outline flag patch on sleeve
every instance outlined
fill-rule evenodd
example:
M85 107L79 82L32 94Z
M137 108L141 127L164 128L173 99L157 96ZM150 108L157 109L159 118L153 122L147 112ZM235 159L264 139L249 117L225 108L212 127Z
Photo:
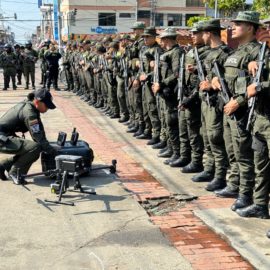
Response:
M31 133L36 133L40 132L40 127L38 119L34 119L34 120L29 121L31 131L33 132Z

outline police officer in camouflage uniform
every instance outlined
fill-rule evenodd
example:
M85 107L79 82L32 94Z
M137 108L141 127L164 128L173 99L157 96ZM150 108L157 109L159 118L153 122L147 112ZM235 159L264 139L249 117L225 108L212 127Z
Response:
M150 139L147 144L152 145L158 143L160 140L160 134L161 126L157 108L156 98L151 88L153 79L153 68L150 64L154 59L155 51L160 47L156 41L156 35L157 37L156 29L152 27L147 27L144 31L143 35L146 48L144 51L142 56L143 60L143 69L139 74L139 78L140 82L144 85L142 95L144 118L145 126L144 133L136 137L138 139Z
M200 82L200 91L202 91L202 112L203 116L206 120L205 122L206 130L205 128L207 138L210 145L211 153L211 157L214 161L214 172L212 171L205 170L198 175L191 179L196 182L203 181L211 181L206 188L209 191L213 191L224 188L226 185L226 176L228 160L223 137L223 106L222 99L220 99L218 93L212 89L211 82L213 76L213 66L215 61L223 74L223 65L231 49L221 41L221 31L220 20L214 19L204 23L201 27L203 31L203 39L205 44L211 47L208 54L204 60L203 65L205 73L205 81Z
M132 27L135 35L133 44L129 47L130 74L132 86L128 93L129 101L131 109L131 112L133 120L133 125L126 131L134 134L134 136L138 136L142 134L144 130L143 108L142 103L142 89L140 85L134 86L133 84L137 76L139 69L139 55L142 51L144 46L144 40L142 36L145 28L145 22L135 22Z
M22 84L21 82L23 71L23 60L21 52L21 49L19 44L17 44L14 46L16 58L16 67L17 81L17 85L21 85Z
M72 74L71 67L71 63L70 59L71 53L71 45L72 44L68 43L65 49L64 56L63 54L62 62L64 66L65 74L67 82L67 87L63 90L66 91L73 91L74 86Z
M48 76L46 84L48 84L46 86L49 91L51 85L52 83L55 90L56 91L60 91L60 87L59 89L58 84L59 64L59 61L62 56L56 48L55 45L51 44L48 50L45 52L44 57L47 63L48 69Z
M231 182L226 183L230 186L232 191L239 192L238 198L232 206L233 211L243 208L252 204L253 202L252 198L254 183L254 179L255 175L254 170L253 151L251 147L252 140L251 135L246 129L246 126L248 114L248 105L246 95L246 89L251 80L248 71L248 63L257 59L260 48L260 44L256 40L256 36L255 35L259 25L259 13L250 11L239 12L237 18L233 20L232 33L232 38L238 41L239 45L228 57L224 64L225 69L224 74L225 80L231 93L232 98L224 107L224 137L226 145L232 144L236 161L238 163L240 174L240 181L237 179L231 179ZM215 76L212 81L213 88L220 89L220 85L218 80ZM230 117L233 113L237 121L236 121ZM231 154L227 153L230 159ZM236 168L230 168L233 170Z
M112 119L120 118L120 115L119 110L120 112L117 96L117 86L115 70L116 61L116 54L119 49L119 42L115 41L112 41L108 46L105 56L106 65L105 67L105 71L107 75L106 78L106 83L108 98L108 108L103 111L104 113Z
M49 109L53 109L56 107L53 103L51 94L45 89L40 89L28 96L28 100L19 103L7 111L0 119L0 152L15 155L0 162L0 178L3 180L8 180L4 172L7 171L11 180L16 184L22 184L17 177L18 169L22 175L27 174L27 173L31 166L39 157L40 152L43 151L54 155L56 151L50 145L46 138L45 131L40 117L40 113L44 113ZM18 137L16 134L20 132L24 134L29 131L33 141Z
M254 194L253 197L253 204L245 208L235 210L241 217L255 217L264 219L269 218L269 203L270 183L269 179L270 173L270 109L269 105L270 103L270 59L269 48L263 58L265 62L264 71L263 69L261 80L259 83L252 83L247 88L247 98L256 98L255 105L255 114L252 120L253 147L254 151L254 158L256 173ZM254 78L258 69L258 65L256 61L249 63L249 70ZM270 230L267 235L270 239Z
M38 59L38 53L32 48L32 44L31 41L29 41L25 44L25 48L26 48L22 54L23 58L24 74L26 82L26 84L25 89L29 89L29 77L31 77L32 89L35 89L35 64Z
M39 58L41 61L41 66L40 64L41 72L41 80L40 84L44 86L42 87L46 87L46 80L48 79L47 76L48 75L47 73L48 69L47 62L44 56L45 56L45 52L48 50L51 43L51 41L49 40L45 40L42 47L39 52Z
M129 133L136 133L135 137L143 133L144 122L143 118L142 95L142 91L141 87L134 87L132 86L128 92L128 96L130 107L130 113L131 123L130 128L126 131ZM145 28L145 22L135 22L132 28L134 32L134 41L129 49L129 56L130 78L130 84L133 84L134 80L136 79L139 68L138 61L139 63L139 55L143 49L144 45L144 40L142 36Z
M129 73L125 71L125 66L126 66L128 70L128 48L130 40L130 35L126 34L125 34L120 37L120 48L117 54L117 70L118 68L116 80L117 80L117 96L120 109L120 113L121 117L119 120L120 124L128 121L130 116L129 117L128 98L126 83L130 74Z
M203 155L203 141L200 133L201 123L203 119L201 119L201 102L199 94L199 82L194 51L194 47L185 54L185 68L184 91L183 101L180 108L179 123L180 145L180 159L175 162L172 166L177 166L182 167L182 173L192 173L201 172L203 169L202 159ZM191 30L193 43L197 47L199 58L202 62L207 55L210 48L204 44L202 37L201 23L197 23Z
M10 44L6 44L4 47L5 51L1 54L0 59L1 66L3 67L4 85L4 86L3 90L7 90L9 86L10 79L11 77L13 88L13 90L16 90L16 79L15 81L16 73L16 62L17 58L15 54L12 50L12 46Z
M167 28L159 36L163 45L165 51L160 57L160 65L161 75L160 82L154 83L152 88L154 93L157 98L157 102L159 102L159 99L163 99L165 107L165 118L168 136L168 144L172 150L172 156L164 162L167 165L175 161L179 158L179 139L178 118L178 114L177 91L175 91L177 84L178 75L179 71L179 62L182 52L176 41L177 34L174 28Z

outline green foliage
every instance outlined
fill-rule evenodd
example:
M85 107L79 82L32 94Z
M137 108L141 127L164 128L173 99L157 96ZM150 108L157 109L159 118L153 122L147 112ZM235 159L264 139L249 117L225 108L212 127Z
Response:
M255 0L253 1L252 10L253 10L257 11L261 13L261 19L264 19L269 17L270 15L270 5L269 0Z
M200 21L203 21L211 19L211 17L199 16L193 16L195 17L190 17L187 22L187 26L190 27L192 27L194 23L196 23Z
M231 16L232 13L238 10L243 10L245 5L245 0L218 0L218 10L222 12L223 13L225 17L230 16ZM213 9L215 8L215 0L204 0L204 2L208 4L208 8L209 7ZM264 0L266 1L268 0Z

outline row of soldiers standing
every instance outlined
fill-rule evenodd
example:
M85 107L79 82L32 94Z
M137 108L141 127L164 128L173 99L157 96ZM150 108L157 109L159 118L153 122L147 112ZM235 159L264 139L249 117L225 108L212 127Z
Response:
M12 86L13 90L17 90L17 85L22 85L22 75L24 75L26 86L25 84L25 89L29 89L30 77L31 79L32 89L35 89L35 64L38 59L38 53L32 48L32 44L29 40L25 45L25 47L15 43L14 50L11 44L7 44L4 46L4 50L0 55L0 65L3 69L4 85L3 90L7 90L9 87L10 81L12 82ZM17 77L17 83L16 80L16 75Z
M159 150L158 157L167 159L163 162L172 167L181 167L182 173L195 173L191 180L195 182L208 182L206 189L221 197L230 197L237 198L231 209L244 217L270 218L268 209L270 185L270 86L268 49L256 40L256 32L259 26L259 13L248 11L239 13L236 19L232 21L232 38L238 42L238 48L233 50L221 41L221 26L219 20L201 21L191 29L193 48L185 50L177 44L177 34L174 28L168 28L159 35L160 45L156 41L157 34L154 28L145 28L143 23L138 22L134 24L135 39L131 40L127 34L116 41L104 40L103 44L92 45L90 41L80 45L68 45L65 54L63 62L66 68L68 90L78 94L86 103L100 109L111 118L120 118L119 122L128 124L128 132L133 133L137 139L148 139L147 144ZM252 105L256 112L250 117L249 100L257 101ZM203 163L203 154L206 158Z

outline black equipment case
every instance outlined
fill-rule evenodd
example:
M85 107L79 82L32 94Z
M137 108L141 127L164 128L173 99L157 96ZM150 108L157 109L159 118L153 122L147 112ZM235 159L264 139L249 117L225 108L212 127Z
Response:
M81 156L83 159L83 161L85 169L85 173L88 173L90 171L92 163L94 159L94 156L93 151L90 147L88 143L82 140L78 140L79 135L76 131L76 129L74 129L70 141L66 141L66 133L60 131L57 142L54 142L50 143L56 150L57 148L57 155L64 155ZM56 167L55 157L54 155L50 155L43 152L42 151L41 158L42 171L45 172L50 170L54 170Z

